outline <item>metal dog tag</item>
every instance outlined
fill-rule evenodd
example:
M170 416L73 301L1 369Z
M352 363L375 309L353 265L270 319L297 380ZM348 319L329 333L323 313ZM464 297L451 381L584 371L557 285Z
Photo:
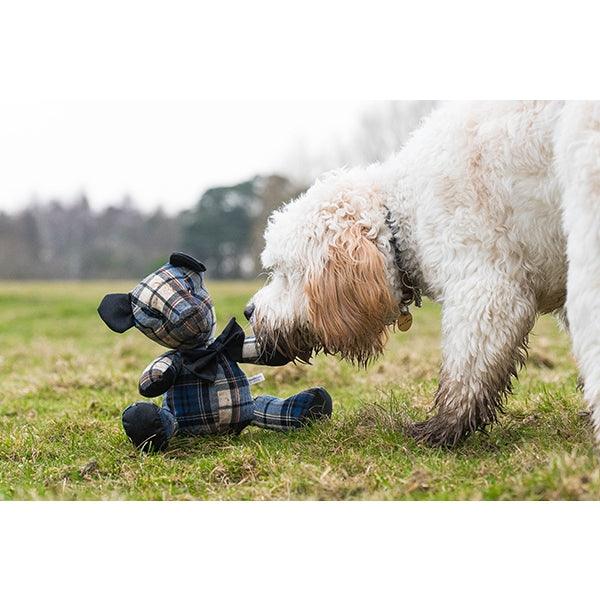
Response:
M399 330L405 332L409 330L412 324L412 315L408 312L401 314L397 321L397 326Z

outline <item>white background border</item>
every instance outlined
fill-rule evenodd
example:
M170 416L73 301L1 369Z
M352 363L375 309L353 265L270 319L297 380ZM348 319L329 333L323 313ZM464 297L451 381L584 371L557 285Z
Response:
M203 3L199 2L19 0L0 4L0 96L5 103L50 100L276 98L301 99L579 98L599 96L598 14L594 3L577 1L428 2L268 1ZM5 503L1 506L0 585L4 598L149 598L186 595L197 597L356 598L416 597L421 598L584 598L596 587L598 504L540 503L47 503Z
M2 505L1 586L5 598L196 598L376 598L488 598L586 598L595 589L597 569L598 503L372 502L125 503L31 502Z

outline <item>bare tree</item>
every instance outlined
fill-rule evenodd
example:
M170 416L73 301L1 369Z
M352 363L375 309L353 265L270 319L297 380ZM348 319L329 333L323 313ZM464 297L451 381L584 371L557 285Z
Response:
M436 106L436 101L390 101L366 111L360 118L352 144L347 148L342 148L340 158L351 164L362 164L380 161L400 150L412 132L418 127L421 122Z
M293 148L287 159L283 170L291 179L306 187L320 174L326 171L344 166L354 166L379 161L400 150L412 132L418 127L420 123L436 106L437 101L391 101L378 103L368 109L359 117L355 129L351 134L348 141L332 140L329 146L316 155L310 155L302 143Z

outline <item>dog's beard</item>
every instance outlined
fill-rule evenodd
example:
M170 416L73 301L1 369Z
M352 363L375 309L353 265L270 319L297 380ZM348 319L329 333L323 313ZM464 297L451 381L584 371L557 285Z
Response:
M306 326L287 324L273 326L264 319L259 317L252 320L252 326L260 347L264 349L268 352L276 351L292 361L297 361L305 363L309 363L312 356L317 354L322 348Z
M347 340L341 340L335 345L325 343L308 324L287 323L273 326L264 319L253 319L252 326L260 346L268 351L276 351L282 354L290 360L309 363L311 358L320 353L337 356L359 366L366 366L381 355L388 336L388 328L378 334L374 331L372 336L368 338L359 338L348 332Z

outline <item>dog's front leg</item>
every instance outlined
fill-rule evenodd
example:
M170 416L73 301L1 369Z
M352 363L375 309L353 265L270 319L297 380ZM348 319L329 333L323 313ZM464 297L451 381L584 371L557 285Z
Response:
M442 315L442 363L439 386L435 398L436 415L428 420L414 425L412 431L414 437L431 445L452 447L472 432L484 428L495 421L505 395L511 391L511 378L525 359L527 338L535 319L536 310L533 296L526 285L487 273L483 273L454 285L444 295Z

